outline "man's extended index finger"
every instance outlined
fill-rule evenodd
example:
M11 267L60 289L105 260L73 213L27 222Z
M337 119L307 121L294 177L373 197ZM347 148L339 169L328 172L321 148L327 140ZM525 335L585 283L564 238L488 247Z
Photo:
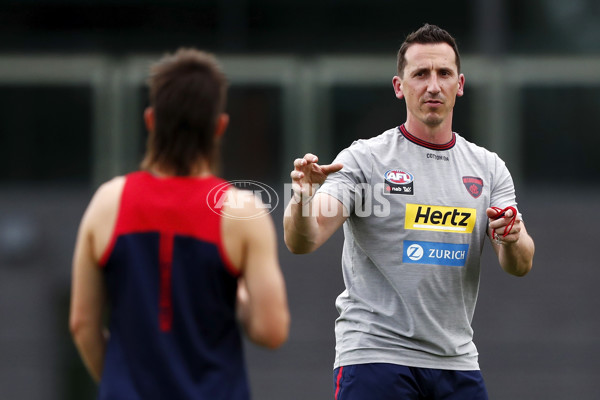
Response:
M343 164L339 163L334 163L336 164L325 165L327 166L322 166L322 169L323 173L327 174L327 175L331 173L336 172L342 169L343 168Z

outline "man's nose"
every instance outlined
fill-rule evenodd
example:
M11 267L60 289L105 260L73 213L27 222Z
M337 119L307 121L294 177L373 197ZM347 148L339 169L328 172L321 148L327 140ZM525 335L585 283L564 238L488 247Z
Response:
M428 82L427 90L431 93L439 93L440 91L440 87L438 79L436 75L432 74Z

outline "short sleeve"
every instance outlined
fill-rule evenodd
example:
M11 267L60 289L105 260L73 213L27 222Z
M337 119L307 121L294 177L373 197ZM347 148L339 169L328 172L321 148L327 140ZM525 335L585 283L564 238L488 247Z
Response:
M490 206L495 207L504 208L510 206L517 208L515 189L512 177L504 162L498 156L494 154L495 159L494 168L494 176L490 199Z
M356 193L362 183L367 183L368 176L370 176L372 167L372 160L370 151L367 145L362 141L356 141L349 147L341 151L335 159L333 163L340 163L344 165L340 171L330 174L318 190L318 193L327 193L341 202L350 214L354 212Z

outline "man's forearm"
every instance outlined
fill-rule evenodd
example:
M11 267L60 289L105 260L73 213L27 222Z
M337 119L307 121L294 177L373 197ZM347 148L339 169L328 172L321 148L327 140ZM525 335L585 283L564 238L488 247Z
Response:
M108 332L90 327L86 327L74 334L74 340L78 349L87 368L94 381L99 382L101 377L103 368L106 344L108 337Z
M531 270L533 262L533 258L535 250L535 246L532 238L527 233L523 233L517 242L502 244L498 254L501 267L508 273L517 276L524 276Z
M302 254L309 253L314 250L317 244L317 238L319 229L317 219L311 209L312 205L310 201L303 204L292 199L285 210L284 221L284 239L287 246L290 251L296 254Z

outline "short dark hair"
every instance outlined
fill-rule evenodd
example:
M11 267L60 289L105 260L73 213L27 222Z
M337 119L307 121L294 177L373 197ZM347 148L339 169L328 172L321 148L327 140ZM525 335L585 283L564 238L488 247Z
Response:
M446 43L451 46L455 54L457 68L459 73L461 68L459 51L454 37L445 30L435 25L428 24L426 23L416 31L408 35L398 51L397 60L397 66L398 76L402 77L406 63L405 54L409 47L414 44L429 44Z
M208 160L211 167L215 160L217 148L215 135L216 123L219 114L225 111L227 80L215 57L211 54L194 49L180 49L173 54L167 54L151 67L148 81L150 106L154 109L155 119L155 130L149 133L145 158L142 163L142 168L148 169L152 166L158 166L181 176L190 175L195 164L202 158Z

